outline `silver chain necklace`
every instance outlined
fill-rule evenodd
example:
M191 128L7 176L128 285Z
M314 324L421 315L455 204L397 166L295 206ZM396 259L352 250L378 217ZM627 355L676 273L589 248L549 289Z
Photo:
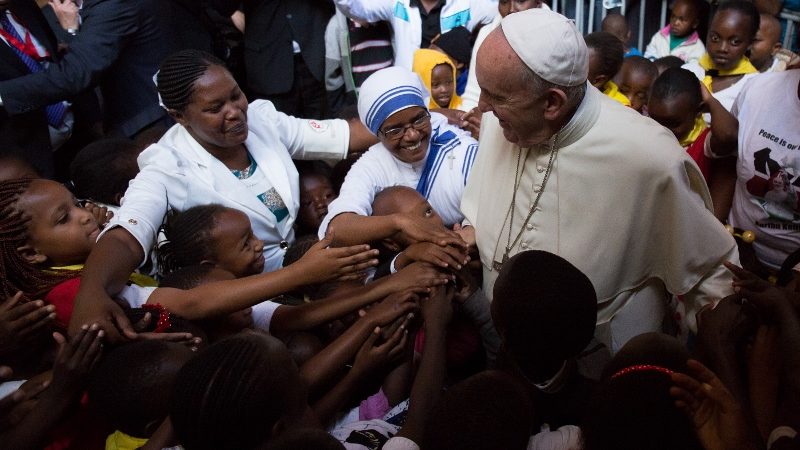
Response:
M499 272L509 257L511 250L519 241L526 227L537 208L552 170L552 169L558 150L555 146L558 136L557 132L551 139L548 164L541 185L541 187L530 209L513 242L511 241L511 237L513 226L514 211L516 206L516 195L524 173L524 167L520 172L522 148L519 149L517 161L512 199L501 230L505 227L506 221L509 224L507 241L501 261L493 260L492 266L494 270ZM495 248L498 249L502 233L498 237L497 243Z

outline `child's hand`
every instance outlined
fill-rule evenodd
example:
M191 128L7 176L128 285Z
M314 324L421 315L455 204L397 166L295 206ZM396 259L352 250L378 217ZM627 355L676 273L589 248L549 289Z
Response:
M454 299L457 303L462 304L479 288L477 281L473 276L469 267L464 267L455 274L457 279L456 288L454 295Z
M452 279L452 276L444 273L429 264L417 262L409 265L396 273L389 276L387 279L390 286L391 292L398 292L413 289L418 293L425 293L429 292L429 287L445 284Z
M708 103L713 97L712 93L709 90L704 83L699 83L700 85L701 94L701 98L703 105L708 105Z
M369 245L359 245L347 247L334 248L330 247L334 236L329 232L324 238L310 248L301 259L295 263L305 284L314 284L338 279L342 281L356 279L360 277L363 271L378 264L378 250L370 250Z
M729 262L723 263L734 275L734 291L743 298L753 302L756 306L759 312L768 320L774 321L778 318L780 314L785 314L792 304L792 300L788 292L767 282L751 272L737 266Z
M463 239L455 232L444 227L441 224L426 218L410 214L400 214L401 232L410 240L416 242L430 242L443 247L450 245L466 249L467 246Z
M702 344L704 349L710 352L709 357L725 356L736 350L746 337L752 335L755 331L757 324L753 308L746 309L738 295L732 295L719 301L716 306L712 308L708 307L703 309L697 314L698 326L698 339Z
M479 140L482 113L477 106L471 110L463 114L460 119L461 121L459 127L470 133L474 139Z
M443 331L449 323L452 317L453 309L452 302L455 290L453 286L448 285L434 288L429 298L421 300L421 311L424 322L426 333L434 331Z
M53 377L50 389L61 396L68 396L79 392L89 372L99 360L102 353L102 341L105 333L96 323L90 326L83 325L80 332L68 342L64 336L59 333L53 333L53 337L58 345L58 351L53 369Z
M475 247L476 245L475 231L474 227L470 225L466 226L457 223L453 225L453 231L460 235L470 249Z
M468 263L469 259L465 248L448 245L443 247L430 242L419 242L409 246L399 254L395 264L396 268L400 269L412 262L426 262L434 266L445 269L460 270L463 265Z
M696 360L689 360L687 364L690 374L673 373L671 376L673 383L670 393L675 400L675 405L687 415L694 424L698 437L705 449L710 450L725 450L737 448L759 448L752 447L753 437L740 406L733 396L713 372Z
M99 227L102 228L110 222L114 215L113 212L109 211L107 207L102 207L91 202L87 201L84 205L84 209L90 211L94 217Z
M406 326L407 320L405 317L399 317L390 328L394 330L389 337L384 340L381 339L381 327L376 327L370 334L359 350L355 357L352 370L361 375L368 375L378 370L397 365L401 360L405 350L408 338L408 331Z
M53 321L56 316L54 306L46 304L42 300L20 303L22 292L18 293L0 303L0 356L21 348L23 343Z
M368 320L371 326L376 327L382 327L392 323L399 318L418 309L417 301L419 300L418 294L412 288L404 291L395 293L387 297L379 303L375 304L366 311L362 310L358 312L364 320Z

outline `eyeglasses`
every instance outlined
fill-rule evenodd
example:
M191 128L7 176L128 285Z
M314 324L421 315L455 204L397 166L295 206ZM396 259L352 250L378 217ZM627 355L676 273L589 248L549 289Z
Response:
M413 128L419 131L423 130L430 122L430 114L426 111L412 122L402 126L380 131L379 131L386 139L397 140L403 136L408 128Z

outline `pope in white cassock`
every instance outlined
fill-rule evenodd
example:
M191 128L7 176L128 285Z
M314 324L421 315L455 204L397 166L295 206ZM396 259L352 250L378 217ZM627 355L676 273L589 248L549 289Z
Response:
M474 226L475 238L483 266L483 289L491 299L493 284L506 258L531 248L559 254L584 272L593 283L599 300L597 338L616 352L629 338L648 331L661 331L671 297L676 296L683 326L696 331L694 315L704 305L732 294L732 277L722 264L725 260L739 261L735 242L713 215L709 193L699 169L667 129L612 100L587 83L587 50L581 34L570 20L552 11L535 9L507 16L482 44L477 55L477 78L481 88L479 107L484 113L478 154L460 206L468 223Z

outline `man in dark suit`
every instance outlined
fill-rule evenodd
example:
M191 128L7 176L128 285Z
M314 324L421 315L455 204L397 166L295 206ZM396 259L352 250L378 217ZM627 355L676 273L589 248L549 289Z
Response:
M160 63L174 48L158 10L158 0L85 0L79 3L82 25L64 57L43 71L0 81L0 98L4 112L11 116L22 115L41 110L46 105L72 97L98 83L103 96L105 129L108 133L132 137L144 129L166 119L166 113L158 104L156 89L152 79ZM34 4L33 0L10 0L12 5L26 3Z
M324 37L326 26L334 11L332 2L320 0L243 0L246 25L244 35L246 78L249 93L256 98L265 98L273 102L278 110L291 115L307 118L322 118L326 115L327 103L324 81L325 48ZM227 4L228 10L224 12L230 16L240 1L216 0L216 5Z
M31 60L42 67L57 60L57 41L40 10L33 0L0 0L0 14L3 18L0 28L2 32L2 42L0 42L0 81L10 80L31 74ZM22 114L9 115L4 109L0 109L0 154L18 156L33 164L39 172L46 176L53 175L52 149L47 107L48 103L44 103L37 108L33 108ZM68 110L64 110L64 116L59 118L58 111L53 111L51 119L55 128L66 127ZM32 46L26 46L26 36L30 38ZM14 31L6 30L10 23Z

